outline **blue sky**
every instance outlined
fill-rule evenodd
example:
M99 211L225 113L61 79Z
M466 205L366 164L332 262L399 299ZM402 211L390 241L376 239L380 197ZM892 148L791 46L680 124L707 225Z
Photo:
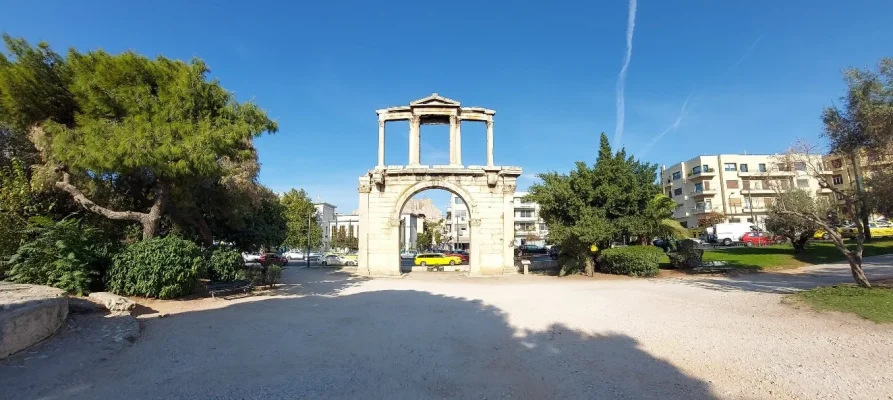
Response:
M464 103L495 109L495 163L523 166L522 190L538 171L568 171L576 160L594 161L601 131L647 161L668 165L701 154L729 152L770 153L782 151L798 137L818 139L821 109L842 95L841 69L848 66L870 66L883 56L891 56L893 1L672 1L640 0L637 4L624 89L622 136L618 134L618 77L626 59L630 3L623 1L502 2L344 1L314 2L262 1L239 2L219 1L90 2L54 1L8 3L0 14L0 30L35 41L46 40L61 52L72 45L80 50L102 48L113 53L131 49L144 54L186 59L199 56L212 67L212 75L241 100L255 101L279 122L280 132L256 140L262 164L261 181L277 191L299 187L349 213L357 206L356 178L376 164L377 124L374 109L401 105L436 92ZM422 129L422 163L443 164L448 160L447 127L427 126ZM485 164L484 125L463 125L463 160L465 164ZM407 124L388 124L387 164L404 164L407 159ZM442 194L435 199L445 206Z

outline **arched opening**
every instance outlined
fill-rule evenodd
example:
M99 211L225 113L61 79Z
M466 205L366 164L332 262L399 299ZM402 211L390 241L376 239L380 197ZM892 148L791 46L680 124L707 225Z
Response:
M471 210L466 201L458 192L442 186L426 185L405 198L399 204L398 240L400 269L401 273L422 272L466 272L470 271L471 253Z

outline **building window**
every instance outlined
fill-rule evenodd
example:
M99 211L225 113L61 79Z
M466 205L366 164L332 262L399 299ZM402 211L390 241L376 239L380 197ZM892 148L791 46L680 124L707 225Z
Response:
M529 218L533 217L533 211L531 210L516 210L515 215L516 213L516 217L525 218Z
M797 179L796 183L798 188L808 188L809 186L809 180L807 179Z
M701 173L701 166L696 166L692 168L692 175L696 175Z
M838 159L836 159L831 161L832 168L833 168L837 169L842 168L842 160Z
M680 222L680 224L682 227L687 229L688 228L688 224L687 221L684 221Z
M741 221L741 219L739 218L729 218L729 223L740 223Z
M709 166L707 165L703 165L702 168L703 172L711 172Z
M731 189L735 189L739 188L739 181L737 180L727 180L726 183L727 188Z
M742 183L743 186L742 189L747 190L751 189L751 181L747 180L743 180Z
M539 229L540 231L544 231L548 228L546 228L546 224L545 223L541 223L540 225L539 223Z
M465 218L467 214L467 210L456 210L456 216L461 218Z
M740 172L748 172L748 165L746 164L740 164Z
M840 193L835 193L836 199L838 200L842 200L844 199L844 195Z
M672 173L672 178L673 180L677 180L681 179L681 172L679 171Z
M678 196L682 194L682 188L678 188L674 189L674 196Z
M742 199L738 198L733 198L729 199L729 205L733 207L741 207L742 205Z
M704 190L703 185L703 183L696 183L694 186L695 192L701 192Z
M462 200L459 196L455 197L455 204L459 205L463 204Z
M758 167L759 172L765 172L767 171L765 163L760 163L759 162Z
M724 171L737 171L737 165L734 163L725 163L724 166Z
M833 175L832 180L834 185L842 185L843 183L843 179L842 175Z
M807 170L807 166L805 162L795 162L793 165L794 169L797 171L805 171Z

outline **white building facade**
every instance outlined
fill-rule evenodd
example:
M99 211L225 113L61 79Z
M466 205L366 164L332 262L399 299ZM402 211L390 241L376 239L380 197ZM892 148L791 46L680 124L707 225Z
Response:
M522 199L529 193L525 192L516 192L513 199L514 225L514 247L525 244L545 246L548 236L548 227L540 215L540 206L536 203ZM470 241L468 226L469 217L467 207L460 197L451 194L449 204L447 208L447 216L444 227L444 243L452 249L467 249Z

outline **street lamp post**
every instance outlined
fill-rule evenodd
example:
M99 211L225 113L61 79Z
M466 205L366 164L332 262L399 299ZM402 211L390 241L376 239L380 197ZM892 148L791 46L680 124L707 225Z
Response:
M308 226L307 239L305 257L306 263L306 267L310 269L310 242L311 220L312 216L312 212L308 214Z

